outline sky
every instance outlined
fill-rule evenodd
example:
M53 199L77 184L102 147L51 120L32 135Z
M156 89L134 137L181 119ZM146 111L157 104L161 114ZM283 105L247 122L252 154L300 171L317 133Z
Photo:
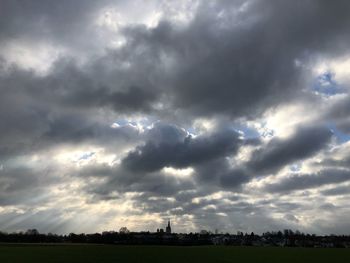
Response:
M41 233L99 232L127 227L132 231L156 231L170 219L175 233L205 230L235 233L239 231L260 233L273 230L290 229L319 234L350 234L350 1L284 0L232 0L195 1L183 0L168 1L162 0L76 0L0 0L0 230L9 232L37 228Z

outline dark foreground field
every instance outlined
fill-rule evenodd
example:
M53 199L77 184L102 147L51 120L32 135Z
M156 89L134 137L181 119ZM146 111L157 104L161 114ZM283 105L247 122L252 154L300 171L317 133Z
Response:
M253 262L286 263L291 262L296 263L309 262L330 262L334 263L339 262L350 263L350 249L329 249L287 248L231 247L212 246L206 247L188 247L144 246L120 246L98 245L0 245L0 263L14 263L19 262L23 263L38 262L52 263L59 262L66 263L73 262L77 263L82 262L86 263L133 262L141 262L145 263L150 262L189 262L194 263L199 262L203 263L208 262Z

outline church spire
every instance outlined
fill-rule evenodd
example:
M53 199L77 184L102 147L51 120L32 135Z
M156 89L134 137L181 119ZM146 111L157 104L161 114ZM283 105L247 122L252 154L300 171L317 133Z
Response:
M171 234L171 229L170 220L168 220L168 225L166 227L166 233Z

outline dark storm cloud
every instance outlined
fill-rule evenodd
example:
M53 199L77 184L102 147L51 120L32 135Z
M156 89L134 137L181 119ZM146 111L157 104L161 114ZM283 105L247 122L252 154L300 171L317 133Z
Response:
M244 168L238 167L232 167L229 162L226 158L221 158L206 162L202 164L195 166L198 183L202 185L206 185L206 192L215 191L219 191L223 189L227 190L231 190L238 191L241 185L251 180L252 176Z
M284 167L284 166L311 156L327 146L330 141L332 134L328 128L324 127L306 127L298 129L291 137L285 139L273 138L268 144L255 152L253 154L250 161L248 162L247 167L256 173L260 174L273 173Z
M222 174L221 175L220 181L221 185L224 189L228 189L236 187L242 185L242 184L247 182L251 179L245 171L240 169L230 169L232 170L228 170L226 173Z
M45 77L39 77L32 73L15 67L9 72L0 76L1 95L0 100L0 143L0 158L6 158L12 156L24 154L51 147L55 144L67 143L96 142L103 143L108 141L112 145L114 141L129 140L138 140L138 135L136 129L130 126L125 126L114 129L110 127L111 123L101 117L101 113L96 114L96 109L107 108L122 112L146 111L150 106L149 101L154 99L153 95L145 94L143 90L135 86L115 91L98 86L91 77L77 69L76 66L62 62L65 66L63 71L60 65L52 74Z
M38 93L37 95L48 102L52 105L57 105L57 107L68 107L73 111L76 109L92 109L111 108L117 113L131 113L140 112L147 113L152 109L152 105L158 98L156 86L154 88L146 75L137 75L132 71L126 71L116 68L111 69L99 67L98 62L93 60L90 65L83 69L79 67L74 59L61 59L55 63L53 68L49 75L43 78L33 76L34 82L30 79L26 81L32 84L32 93ZM136 72L137 67L133 68Z
M211 6L203 4L192 22L185 29L177 30L171 23L163 22L159 24L157 28L150 30L142 30L142 28L130 28L126 30L128 39L133 47L146 50L151 54L156 50L163 52L174 61L173 70L170 74L172 82L168 82L174 107L179 107L192 114L199 115L211 115L217 113L224 113L233 117L258 113L271 104L278 104L299 95L298 91L302 88L305 69L296 66L295 60L311 59L322 52L326 54L337 52L346 48L342 44L348 37L347 31L350 20L345 10L349 10L349 3L342 1L337 5L333 5L320 1L311 1L294 4L284 1L271 5L257 1L247 7L247 11L237 12L237 2L219 2ZM234 23L236 18L239 24Z
M79 173L81 177L86 177L105 178L101 184L88 186L88 191L94 193L102 199L109 199L113 193L137 192L152 193L153 195L166 196L174 195L180 191L197 189L197 196L201 191L207 194L224 189L237 189L243 184L249 181L251 177L242 170L232 168L226 158L228 156L234 155L238 149L244 142L235 131L230 130L213 132L208 134L203 134L193 138L189 136L185 130L179 128L179 127L161 122L156 122L152 128L146 131L143 135L146 141L144 145L138 146L132 150L122 159L121 164L111 167L107 165L93 165L84 169ZM194 174L189 177L176 177L164 174L166 173L160 170L165 167L185 168L191 166L194 170Z
M111 64L115 70L117 64L123 62L129 65L122 74L132 76L136 79L145 80L144 74L148 72L152 81L143 88L144 83L125 83L122 89L113 87L109 82L105 88L90 87L90 79L75 85L66 91L67 100L90 107L94 105L100 107L105 104L112 104L116 111L150 110L150 105L144 101L154 102L157 98L155 90L165 93L173 108L180 107L188 113L203 116L223 113L233 117L259 113L267 107L298 95L298 90L304 88L302 82L304 69L295 66L295 59L308 59L314 54L340 52L342 40L346 41L349 22L346 10L349 10L349 2L341 1L334 5L319 1L305 2L294 4L284 1L274 4L253 2L243 11L237 11L242 1L218 1L211 5L202 3L193 20L186 27L180 28L170 21L162 20L157 27L151 29L140 26L125 26L122 31L126 39L126 45L119 50L114 51L98 62L106 67ZM54 36L65 36L67 31L84 28L83 23L91 14L93 10L103 7L106 3L66 1L60 4L37 2L20 3L11 1L5 1L5 8L18 16L5 16L3 25L8 30L22 34L20 28L12 17L23 17L29 21L24 24L32 26L38 23ZM158 71L159 65L168 66ZM64 80L65 75L55 79Z
M199 136L194 138L189 135L179 140L174 141L170 138L161 142L147 141L145 145L139 146L125 157L122 162L123 166L132 171L143 171L147 172L159 170L166 166L170 166L178 168L184 168L189 166L198 164L235 153L242 142L239 138L239 134L233 131L227 130L211 134L207 136ZM179 128L173 127L174 130ZM177 134L177 131L172 132Z
M25 138L21 131L29 131L38 138L46 130L48 114L52 111L56 112L80 109L88 109L89 113L95 109L110 107L117 113L132 113L137 112L154 113L154 103L161 102L163 98L169 99L164 112L158 112L161 116L181 112L172 110L179 106L192 114L205 115L215 113L227 113L231 118L246 112L259 111L259 106L273 100L279 104L281 99L286 98L289 91L295 91L300 73L293 61L301 55L297 52L304 52L310 43L327 51L329 47L325 45L332 34L341 37L345 36L341 31L348 21L343 15L346 3L342 2L334 8L339 8L337 17L325 12L328 4L321 2L304 3L299 5L292 5L286 2L289 12L284 16L280 15L287 9L281 8L274 14L276 6L266 6L258 17L253 12L261 6L258 2L249 6L247 11L235 13L235 9L241 2L229 3L220 1L213 6L202 5L192 22L180 30L172 22L162 21L154 30L136 26L123 28L127 44L123 47L89 63L87 67L82 69L70 62L64 60L55 63L48 76L41 78L35 77L30 73L17 70L1 81L5 90L1 100L3 104L11 104L2 111L9 123L4 123L2 131ZM19 16L10 16L2 25L16 34L22 35L21 29L12 17L22 17L28 19L26 25L31 26L43 21L41 26L47 27L52 34L56 36L55 26L68 30L74 30L72 26L64 26L66 22L79 20L97 8L96 3L84 2L85 4L65 2L59 6L37 2L22 4L18 2L6 1L7 10ZM316 26L314 22L321 19L325 27L322 34L315 34ZM292 26L293 31L283 29L291 26L289 19L295 15L300 19ZM243 21L241 25L230 26L232 17ZM303 25L303 18L310 23L306 29ZM161 68L171 63L167 71ZM227 8L221 17L216 15ZM126 63L130 66L126 68L119 66ZM3 151L11 152L10 146ZM269 28L268 34L263 28ZM283 46L284 50L275 47ZM20 128L26 124L26 129ZM183 115L179 119L188 117Z
M120 196L127 192L132 192L147 193L156 196L172 196L182 190L189 190L195 187L192 180L187 178L177 178L157 172L152 173L136 172L131 172L119 166L95 165L91 166L88 166L80 171L79 174L82 178L98 178L103 180L100 182L94 182L86 185L85 190L91 194L95 194L97 198L106 200Z
M265 189L270 192L280 193L283 192L288 192L296 190L301 190L325 185L330 184L345 182L350 180L350 173L348 170L340 169L325 169L313 174L304 174L292 175L286 178L282 179L277 183L266 185Z

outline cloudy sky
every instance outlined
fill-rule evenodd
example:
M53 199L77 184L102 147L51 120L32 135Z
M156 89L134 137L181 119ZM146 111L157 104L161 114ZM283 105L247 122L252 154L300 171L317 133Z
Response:
M156 229L164 226L166 220L171 219L176 232L220 229L225 232L248 231L261 232L288 228L320 234L350 234L350 1L282 0L229 1L101 0L60 1L48 0L0 0L0 230L9 232L36 228L41 232L65 233L116 230L123 226L135 231Z

